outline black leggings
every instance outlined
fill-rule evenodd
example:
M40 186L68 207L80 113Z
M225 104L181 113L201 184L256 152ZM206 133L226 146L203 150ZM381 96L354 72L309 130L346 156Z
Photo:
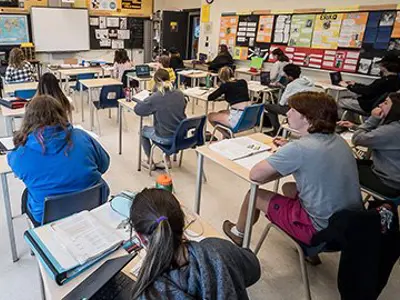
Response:
M391 198L395 198L400 196L400 191L392 188L384 184L378 175L375 174L372 169L373 164L372 160L357 160L358 173L361 186L378 193L386 197Z
M26 213L26 215L27 215L34 226L34 227L38 227L42 225L41 224L35 220L33 216L29 210L27 205L28 195L28 191L26 188L23 192L21 200L21 210L22 214Z

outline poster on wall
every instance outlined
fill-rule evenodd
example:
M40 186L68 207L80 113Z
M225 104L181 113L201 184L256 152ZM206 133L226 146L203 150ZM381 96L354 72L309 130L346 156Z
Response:
M289 40L291 17L290 15L279 15L276 19L275 26L273 42L276 43L280 43L287 44Z
M117 9L117 5L116 0L90 0L90 9L95 10L107 10L116 11Z
M346 13L344 14L341 28L340 33L338 44L339 47L348 48L361 48L365 30L368 19L368 12L363 12L359 13Z
M356 72L359 59L360 55L360 51L354 51L340 50L336 51L330 50L325 50L323 61L322 65L324 69L328 69L336 71L352 72Z
M314 68L321 69L324 50L320 49L316 49L300 47L295 47L295 51L293 52L293 56L292 60L293 64L305 67L309 67Z
M288 45L291 46L306 47L310 47L311 45L313 30L315 19L315 15L293 15L291 22L290 33L290 37Z
M253 47L249 47L248 52L248 59L250 59L253 57L261 57L265 61L267 60L269 53L269 44L264 43L261 43L257 44Z
M122 0L121 5L122 8L124 9L128 9L141 10L142 8L142 0Z
M343 14L339 13L329 13L327 14L318 14L316 17L312 44L312 48L323 49L337 49L338 45L340 30Z
M257 32L257 29L259 17L256 15L249 15L247 16L239 16L238 26L236 40L236 45L239 46L254 46Z
M234 51L233 59L238 60L247 60L248 56L248 47L236 47L235 46Z
M234 50L237 31L238 20L238 16L222 16L220 22L219 44L223 44L227 45L232 54Z
M273 15L269 15L267 16L261 16L259 17L259 21L257 35L256 42L261 43L271 43L273 25L274 17Z
M393 29L391 37L394 38L400 38L400 11L397 11L396 19L395 20Z
M367 27L365 33L363 43L363 47L366 51L370 51L373 49L382 51L388 49L391 40L392 32L393 28L397 19L396 11L387 11L379 12L370 12L367 23Z

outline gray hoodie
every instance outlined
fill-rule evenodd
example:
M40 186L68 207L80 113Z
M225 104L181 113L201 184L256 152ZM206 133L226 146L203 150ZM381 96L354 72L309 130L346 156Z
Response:
M306 91L310 91L314 90L314 84L311 80L306 77L299 77L288 84L285 89L279 101L280 106L284 106L288 105L288 101L291 96L297 93Z
M400 121L394 121L388 124L380 125L382 119L371 116L365 123L358 127L357 131L353 135L352 141L354 145L367 147L372 150L373 172L389 187L400 190Z
M187 265L178 269L171 270L166 272L153 283L140 298L142 300L146 299L169 300L199 299L206 300L244 300L249 299L246 288L250 286L259 280L261 274L259 261L254 253L247 249L241 248L226 240L214 238L208 238L198 242L190 242L188 247L189 253L189 257Z

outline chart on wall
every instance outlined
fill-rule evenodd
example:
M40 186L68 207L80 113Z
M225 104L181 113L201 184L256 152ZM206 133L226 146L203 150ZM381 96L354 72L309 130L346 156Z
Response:
M117 10L117 4L116 0L90 0L90 9L93 10L99 10L113 11Z
M289 40L290 30L291 19L291 15L278 15L276 18L275 22L275 26L273 39L273 43L280 43L287 44Z
M228 46L228 47L232 54L234 50L237 31L238 20L238 16L234 15L235 16L222 16L220 22L220 27L219 44L224 44Z
M269 15L265 16L260 16L259 19L257 34L256 42L259 43L270 43L272 38L272 32L273 28L274 16L272 15Z
M361 48L368 19L368 12L355 13L345 13L343 17L338 44L339 47L346 48Z
M22 43L29 42L29 37L28 20L26 15L0 15L0 45L18 45Z
M236 40L236 46L242 47L246 47L251 46L252 48L255 44L256 37L258 25L259 16L255 15L250 15L246 16L239 16L238 26Z
M316 17L312 44L312 48L323 49L337 49L341 25L343 14L339 13L330 13L326 14L318 14Z
M395 11L383 11L381 12L373 12L369 13L365 35L363 42L363 48L367 50L373 49L378 50L387 50L391 39L393 27L395 23L397 15Z
M311 15L293 15L291 22L290 33L290 37L288 45L290 46L305 47L310 47L312 39L315 19L315 15L309 14Z

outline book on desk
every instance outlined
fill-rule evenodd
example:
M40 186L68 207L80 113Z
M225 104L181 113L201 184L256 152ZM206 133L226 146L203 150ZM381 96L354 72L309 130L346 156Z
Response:
M4 106L10 109L17 109L25 107L25 105L29 102L27 101L29 100L16 97L3 97L5 98L0 98L0 105Z
M49 275L58 285L62 285L77 276L90 267L109 255L116 250L126 241L133 243L129 232L131 231L120 225L126 223L126 218L113 210L109 202L91 211L83 211L58 221L47 224L43 226L26 231L24 237L32 250ZM140 243L136 238L136 243Z

